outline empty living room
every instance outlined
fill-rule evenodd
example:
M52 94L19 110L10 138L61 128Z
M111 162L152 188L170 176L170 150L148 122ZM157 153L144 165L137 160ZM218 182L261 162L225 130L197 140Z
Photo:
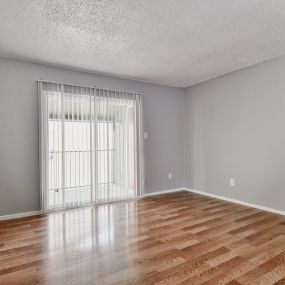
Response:
M0 0L0 285L203 285L285 285L285 0L14 0Z

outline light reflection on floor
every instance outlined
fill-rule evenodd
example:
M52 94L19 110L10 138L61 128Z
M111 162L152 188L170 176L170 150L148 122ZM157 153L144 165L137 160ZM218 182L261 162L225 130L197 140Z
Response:
M62 275L67 276L69 281L73 279L72 284L78 284L86 279L84 272L88 272L88 277L95 280L104 270L111 270L118 265L118 258L110 259L110 255L116 254L121 252L124 257L123 261L128 263L130 257L128 243L129 237L133 237L137 236L138 223L136 211L137 207L137 200L118 202L117 203L73 209L64 211L55 212L48 215L48 225L46 258L47 262L42 273L43 278L48 277L54 284L58 284L58 280Z
M129 202L118 203L87 207L78 209L55 212L48 215L48 245L49 251L52 250L62 249L75 252L93 249L99 252L116 247L116 238L120 239L124 236L127 237L131 234L133 235L136 228L136 217L132 215L135 213L136 202L133 201ZM120 227L116 228L116 220L120 219Z

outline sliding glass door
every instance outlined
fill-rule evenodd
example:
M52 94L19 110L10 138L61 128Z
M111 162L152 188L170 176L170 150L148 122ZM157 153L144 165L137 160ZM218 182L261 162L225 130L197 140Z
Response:
M132 93L121 92L53 83L39 82L41 108L40 112L41 118L41 159L42 201L44 209L54 209L87 205L93 203L101 203L129 199L140 195L141 187L141 163L140 124L141 120L140 95Z

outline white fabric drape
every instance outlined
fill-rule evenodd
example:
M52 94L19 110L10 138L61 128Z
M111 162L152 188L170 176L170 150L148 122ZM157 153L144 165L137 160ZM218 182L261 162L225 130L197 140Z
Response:
M141 98L139 94L86 87L39 81L38 86L40 98L40 141L42 208L45 210L80 206L93 203L101 203L133 198L141 194L142 184L142 154L141 131Z

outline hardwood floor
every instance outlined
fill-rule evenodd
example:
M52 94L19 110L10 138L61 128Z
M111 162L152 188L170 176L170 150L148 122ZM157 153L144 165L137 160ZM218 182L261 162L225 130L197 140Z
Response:
M243 284L285 284L285 217L251 208L182 191L131 201L65 211L15 220L0 222L0 284L14 285L19 284L101 284L222 284L232 285Z

